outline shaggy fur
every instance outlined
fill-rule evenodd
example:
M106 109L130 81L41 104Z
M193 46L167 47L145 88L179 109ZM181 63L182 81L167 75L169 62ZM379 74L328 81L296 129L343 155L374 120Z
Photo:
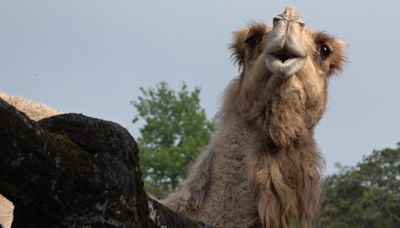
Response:
M28 116L33 120L37 121L42 119L45 118L60 114L62 114L62 113L44 104L31 101L23 97L17 96L12 96L5 93L0 92L0 98L1 98L18 109L20 111L24 113Z
M321 179L320 172L323 162L317 149L313 135L314 128L322 116L326 108L328 79L331 75L340 71L345 60L344 49L345 43L324 33L316 32L306 28L303 31L303 42L308 52L308 56L304 67L294 75L288 78L276 77L266 68L264 48L272 27L259 23L254 23L234 33L234 40L231 46L234 61L239 64L241 71L239 76L231 82L225 92L222 108L219 114L220 123L219 130L209 146L192 167L188 176L178 191L168 196L164 202L169 208L188 216L221 227L290 227L296 224L302 227L310 227L319 210L321 190ZM332 52L325 56L321 50L328 47ZM248 44L249 39L259 39L252 46Z
M13 215L14 205L8 200L3 196L0 193L0 226L1 224L3 228L11 228L12 221L13 219Z

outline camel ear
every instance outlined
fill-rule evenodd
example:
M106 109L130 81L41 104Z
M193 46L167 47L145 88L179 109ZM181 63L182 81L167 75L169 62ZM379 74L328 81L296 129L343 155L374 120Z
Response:
M332 75L337 74L341 72L344 65L347 62L346 51L347 44L343 41L337 38L334 38L328 41L332 48L332 53L328 60L329 66L328 75Z
M232 52L231 56L234 62L234 63L239 65L239 67L242 67L244 63L246 52L245 47L246 49L246 46L245 41L247 37L249 32L249 28L245 27L239 29L233 33L233 41L230 46L229 48Z

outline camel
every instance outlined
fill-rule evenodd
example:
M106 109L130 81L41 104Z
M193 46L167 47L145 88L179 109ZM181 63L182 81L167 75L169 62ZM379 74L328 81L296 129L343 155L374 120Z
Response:
M311 227L318 214L322 189L321 172L324 162L314 140L314 128L326 110L328 81L331 76L340 72L346 60L344 42L330 35L304 27L304 22L293 7L287 7L283 13L273 18L273 26L260 23L252 23L234 33L234 38L231 48L234 61L239 65L240 73L228 86L225 91L222 105L219 115L219 129L208 147L197 160L180 188L162 201L173 210L194 219L203 221L218 227Z

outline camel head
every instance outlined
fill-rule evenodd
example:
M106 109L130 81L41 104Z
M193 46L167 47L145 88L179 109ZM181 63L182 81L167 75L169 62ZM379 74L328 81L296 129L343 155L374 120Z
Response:
M288 140L299 132L287 132L296 130L296 126L290 124L303 125L298 127L312 129L320 119L326 108L327 92L327 86L330 76L341 71L343 65L346 59L345 54L345 42L323 32L319 32L305 27L305 23L293 7L287 7L283 13L274 17L272 26L261 23L253 23L235 32L234 40L231 46L233 57L241 70L239 78L238 105L239 112L246 122L264 130L266 135L270 135L276 143ZM270 132L276 130L273 125L282 125L286 132L278 131ZM293 118L297 118L297 123L293 123Z
M269 26L261 23L254 23L235 32L235 39L231 47L233 50L233 56L240 66L249 65L261 59L265 66L268 74L273 74L276 76L286 78L294 75L303 69L309 60L313 63L315 70L322 70L318 73L329 76L340 71L345 59L344 53L345 43L334 37L322 32L317 32L305 27L304 21L297 13L294 7L287 7L283 13L278 15L273 18L273 26Z

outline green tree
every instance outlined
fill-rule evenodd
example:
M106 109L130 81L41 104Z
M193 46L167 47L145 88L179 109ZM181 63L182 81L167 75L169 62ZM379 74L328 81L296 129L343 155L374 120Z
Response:
M140 161L142 170L144 173L145 187L148 192L154 196L161 198L171 191L173 191L185 177L189 165L193 162L208 143L215 128L213 122L208 120L206 116L205 111L200 105L200 89L196 88L190 92L184 82L179 91L175 91L169 87L166 82L161 82L154 88L140 88L142 95L138 97L136 101L131 102L136 109L137 113L132 123L142 122L143 126L140 130L141 135L137 140L140 150Z
M400 227L400 146L396 149L386 149L379 151L375 151L370 155L364 158L356 167L350 168L342 167L339 173L330 176L326 178L326 195L323 204L321 217L319 227L336 228L349 227L356 228L367 227L369 228Z

